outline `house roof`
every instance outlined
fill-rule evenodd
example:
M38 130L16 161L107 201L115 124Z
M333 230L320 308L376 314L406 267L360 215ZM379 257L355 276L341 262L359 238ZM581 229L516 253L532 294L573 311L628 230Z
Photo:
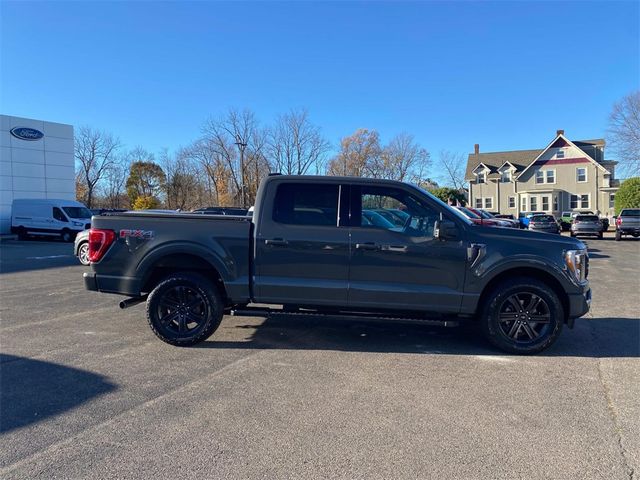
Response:
M510 162L515 168L518 173L524 171L537 158L541 155L546 148L541 149L506 151L502 152L472 153L468 155L468 161L465 176L465 180L471 180L475 178L473 170L481 163L487 166L492 171L489 173L494 173L506 162ZM583 140L572 141L573 144L584 150L583 146L589 149L598 146L605 146L605 139L589 139Z

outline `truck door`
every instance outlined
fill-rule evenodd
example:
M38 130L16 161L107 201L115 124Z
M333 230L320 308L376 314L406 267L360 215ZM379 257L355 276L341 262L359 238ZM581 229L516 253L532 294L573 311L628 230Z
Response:
M351 253L349 285L349 306L356 307L387 308L392 309L449 312L458 312L461 305L466 267L466 247L462 239L445 241L434 238L434 224L440 217L442 207L407 190L394 186L352 185L351 190Z
M342 195L346 200L341 204L341 186L331 183L282 183L274 182L263 198L264 207L256 220L254 295L259 302L286 304L346 306L349 262L349 226L339 226L339 213L341 209L347 214L346 190Z

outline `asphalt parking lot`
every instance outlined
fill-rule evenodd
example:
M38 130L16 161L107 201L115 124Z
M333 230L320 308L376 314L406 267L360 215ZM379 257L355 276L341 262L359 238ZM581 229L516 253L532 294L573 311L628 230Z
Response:
M470 329L450 329L292 317L226 317L217 333L202 345L194 348L175 348L158 341L145 323L143 304L123 311L118 308L120 297L84 291L81 266L71 254L71 245L44 241L0 243L0 394L0 478L306 478L631 479L640 476L640 327L638 297L640 282L640 241L588 240L591 254L592 311L547 351L531 357L508 356L491 348Z

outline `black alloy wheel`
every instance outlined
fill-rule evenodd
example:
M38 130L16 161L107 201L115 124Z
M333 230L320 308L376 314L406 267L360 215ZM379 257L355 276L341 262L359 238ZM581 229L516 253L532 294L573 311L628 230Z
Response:
M486 338L494 345L504 351L511 353L528 354L540 352L553 344L560 334L564 321L564 310L561 302L554 290L544 283L534 278L522 277L517 277L503 281L495 286L491 292L486 296L482 307L481 320L482 328Z
M150 327L159 338L169 344L181 346L189 346L201 342L210 336L218 327L222 318L224 306L219 292L209 280L199 274L191 272L184 272L171 275L158 284L147 299L147 317Z

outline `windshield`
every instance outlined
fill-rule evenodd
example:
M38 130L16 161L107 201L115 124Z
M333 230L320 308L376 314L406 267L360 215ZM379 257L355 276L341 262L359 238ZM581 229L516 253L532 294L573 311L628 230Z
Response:
M471 218L480 219L481 217L475 213L468 209L464 207L457 207L455 208L461 211L461 212L469 218Z
M70 218L83 219L91 218L92 214L90 210L85 207L62 207L62 209Z
M620 214L620 216L640 216L640 209L624 209Z
M485 211L481 210L478 210L478 212L481 216L482 218L486 219L490 219L494 218L494 216Z
M595 215L577 215L576 218L576 220L583 221L588 221L595 222L599 220L599 218Z

